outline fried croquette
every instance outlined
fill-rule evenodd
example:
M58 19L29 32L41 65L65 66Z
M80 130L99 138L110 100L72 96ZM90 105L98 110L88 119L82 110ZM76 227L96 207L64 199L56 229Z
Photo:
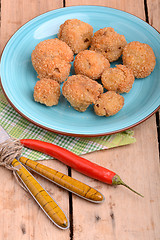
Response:
M62 93L74 109L78 110L76 111L85 112L89 105L90 105L93 103L95 103L101 93L103 93L103 89L102 85L91 79L86 76L82 75L71 75L64 83L62 89Z
M74 57L73 58L73 53L72 51L66 43L56 38L57 39L51 39L45 40L39 43L35 48L32 53L31 57L33 66L38 75L38 78L49 78L57 81L60 83L66 80L67 77L69 76L71 65L69 62L73 61Z
M58 38L68 44L69 46L75 54L76 54L83 50L87 49L90 45L93 34L93 27L87 23L77 19L71 19L67 20L61 25L59 29Z
M116 65L116 67L107 69L104 71L101 77L101 80L104 88L110 91L115 91L121 93L125 92L128 93L131 89L134 82L135 78L133 74L133 71L129 68L123 65L119 64L120 65Z
M129 43L128 43L123 50L123 57L122 55L123 64L129 67L133 70L133 73L136 78L144 78L150 75L151 73L154 69L156 62L155 54L154 53L151 47L147 44L138 42L139 41L134 41Z
M54 80L50 79L46 79L44 78L36 82L36 84L34 88L34 99L36 102L40 102L41 104L45 104L46 106L50 106L57 105L59 100L60 94L60 86L58 82Z
M73 52L69 46L64 42L60 40L57 38L53 39L49 39L42 41L36 45L36 46L32 53L32 58L35 60L40 57L44 56L45 57L49 57L52 59L54 59L54 57L58 57L68 62L72 62L74 59Z
M93 37L92 39L91 46L90 50L95 50L93 51L101 52L109 61L110 62L116 61L122 54L123 49L126 45L127 43L124 36L119 34L111 27L106 27L104 28L99 30L95 32Z
M100 78L102 74L105 69L110 67L110 64L108 60L100 53L94 51L88 50L84 50L77 54L75 58L74 65L75 73L84 75L92 79L96 79L95 80Z
M35 54L33 59L32 57L32 63L38 75L39 80L40 79L43 78L47 78L55 80L60 83L61 83L66 80L69 75L71 67L71 64L62 59L58 57L54 57L53 59L49 57L39 56L39 58L36 58L36 54Z
M103 116L110 116L114 115L119 112L122 108L124 104L124 100L123 96L122 96L117 93L113 91L108 91L108 92L101 94L96 102L94 106L94 110L96 114L96 115Z

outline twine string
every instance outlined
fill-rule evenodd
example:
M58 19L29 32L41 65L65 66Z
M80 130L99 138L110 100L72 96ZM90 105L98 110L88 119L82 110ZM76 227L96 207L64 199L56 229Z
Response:
M12 166L12 162L15 158L18 159L19 159L20 156L22 151L23 146L21 145L20 141L16 139L11 138L9 139L0 144L0 166L2 166L14 172L13 173L13 174L16 179L16 180L22 188L26 191L28 191L24 186L20 180L17 176L16 171L20 169L17 168Z

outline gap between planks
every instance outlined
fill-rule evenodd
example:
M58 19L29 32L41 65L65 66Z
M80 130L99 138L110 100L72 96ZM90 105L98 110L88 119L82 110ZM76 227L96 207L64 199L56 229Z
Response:
M160 111L158 111L154 114L156 115L156 119L157 131L158 142L159 152L159 157L160 155ZM144 0L144 4L145 14L145 19L148 24L150 24L149 16L148 11L147 0Z

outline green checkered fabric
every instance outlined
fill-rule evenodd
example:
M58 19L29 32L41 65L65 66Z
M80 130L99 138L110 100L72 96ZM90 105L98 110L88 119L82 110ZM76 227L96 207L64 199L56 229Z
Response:
M53 133L54 132L49 132L34 125L22 117L10 106L2 92L0 88L0 124L7 132L11 137L19 139L27 138L36 139L48 142L50 142L67 149L79 155L99 150L111 148L124 145L130 144L135 142L137 140L133 136L133 131L129 130L119 133L113 135L98 137L75 137L65 136ZM30 158L33 160L38 160L49 159L50 157L38 152L29 149L23 148L23 153L22 151L23 156Z

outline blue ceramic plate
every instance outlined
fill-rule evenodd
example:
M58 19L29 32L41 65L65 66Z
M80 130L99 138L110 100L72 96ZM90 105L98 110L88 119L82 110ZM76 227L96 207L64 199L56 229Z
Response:
M47 130L60 133L67 135L72 135L95 136L105 135L121 131L132 127L140 123L149 117L159 108L160 102L160 35L155 29L140 19L125 12L110 8L95 6L78 6L72 7L64 8L48 12L33 19L19 29L8 42L3 52L1 60L1 84L4 92L7 98L16 111L31 122ZM119 33L125 35L127 42L138 41L149 44L154 50L156 57L156 66L151 75L144 79L136 79L132 89L128 94L123 94L125 100L125 104L121 111L115 115L110 117L101 117L94 115L93 106L89 107L86 112L81 113L73 109L63 96L60 97L60 101L57 106L47 107L34 101L33 96L34 87L37 80L37 75L32 66L31 59L31 54L36 45L41 41L49 38L53 38L57 37L59 27L66 19L77 18L90 24L94 27L94 32L102 28L111 26ZM113 67L117 62L111 65ZM71 74L74 73L72 68ZM121 63L120 59L117 63Z

